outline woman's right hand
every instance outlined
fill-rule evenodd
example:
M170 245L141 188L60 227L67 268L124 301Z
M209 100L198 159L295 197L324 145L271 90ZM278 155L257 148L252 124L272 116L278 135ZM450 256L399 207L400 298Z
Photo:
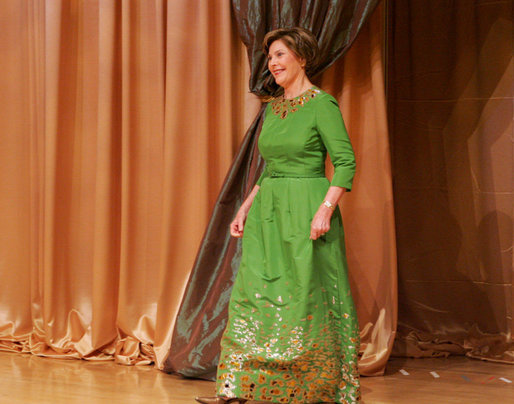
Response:
M231 236L239 238L243 237L243 228L249 211L254 199L260 188L260 185L255 185L247 198L240 207L234 219L230 225L230 232Z
M247 211L243 208L241 208L236 215L236 216L230 225L230 230L231 236L235 237L240 238L243 236L243 230L247 215Z

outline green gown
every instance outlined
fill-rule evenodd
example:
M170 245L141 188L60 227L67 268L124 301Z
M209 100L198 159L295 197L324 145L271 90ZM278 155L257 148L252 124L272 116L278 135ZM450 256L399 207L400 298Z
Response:
M277 98L268 103L258 146L267 166L257 183L260 187L247 216L242 241L242 258L230 298L228 322L221 341L221 351L216 383L217 395L226 398L234 397L282 403L319 403L323 402L352 403L360 401L360 389L357 359L360 340L357 318L348 280L343 228L339 208L333 213L329 232L315 241L310 239L310 225L325 196L330 185L351 189L355 168L354 154L336 99L315 86L293 99ZM327 150L334 166L334 175L331 183L325 176L325 162Z

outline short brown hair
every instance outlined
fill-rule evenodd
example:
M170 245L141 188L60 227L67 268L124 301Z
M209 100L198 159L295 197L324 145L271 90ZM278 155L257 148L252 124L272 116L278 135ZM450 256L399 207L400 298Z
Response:
M263 41L263 51L267 57L272 43L279 39L283 41L289 49L290 49L295 53L297 57L305 59L305 71L308 77L313 73L318 61L319 49L318 42L312 33L306 29L299 27L295 27L291 28L282 28L271 31L266 34Z

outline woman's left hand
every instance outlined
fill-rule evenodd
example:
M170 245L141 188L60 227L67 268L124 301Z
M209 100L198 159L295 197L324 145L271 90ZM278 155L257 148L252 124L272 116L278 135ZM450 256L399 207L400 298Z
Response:
M333 210L323 205L318 209L311 223L311 228L310 239L315 240L322 236L330 230L330 222Z

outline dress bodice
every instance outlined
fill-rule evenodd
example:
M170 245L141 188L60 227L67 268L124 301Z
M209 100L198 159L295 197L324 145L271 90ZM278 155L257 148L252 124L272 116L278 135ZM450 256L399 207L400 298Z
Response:
M317 176L324 175L327 150L334 166L334 176L330 185L343 187L350 191L355 170L355 160L352 146L337 102L332 96L318 88L314 86L301 95L292 99L276 98L269 102L266 108L264 121L258 143L259 150L266 163L265 169L257 183L259 186L265 178L276 176Z

